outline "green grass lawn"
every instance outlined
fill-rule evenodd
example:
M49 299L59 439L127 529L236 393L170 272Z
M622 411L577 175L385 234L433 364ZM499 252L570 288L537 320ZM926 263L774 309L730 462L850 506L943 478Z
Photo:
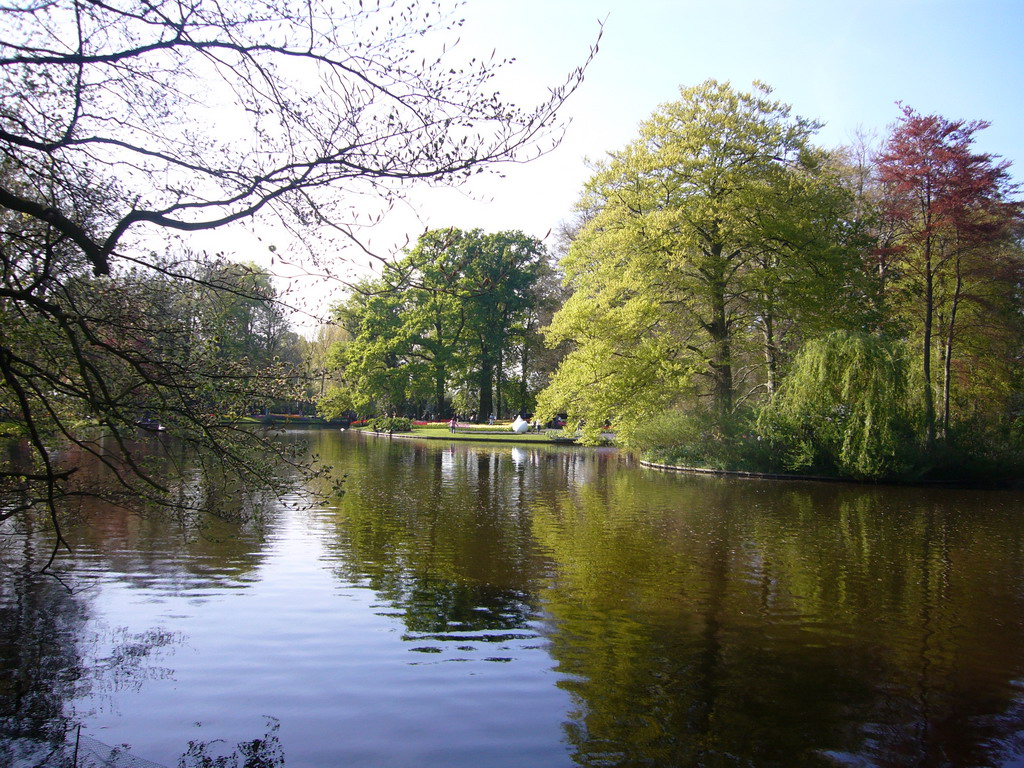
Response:
M535 432L519 435L512 433L510 429L501 430L500 427L481 426L461 427L453 435L447 427L413 427L412 436L446 438L456 440L480 440L510 442L526 442L553 443L544 432Z

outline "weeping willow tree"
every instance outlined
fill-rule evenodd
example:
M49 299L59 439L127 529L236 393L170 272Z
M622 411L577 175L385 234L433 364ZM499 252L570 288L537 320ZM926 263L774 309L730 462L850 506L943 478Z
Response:
M821 471L862 479L882 479L905 475L912 465L916 453L913 428L915 411L908 356L903 344L881 336L852 331L837 331L806 344L794 359L792 370L777 394L761 413L758 425L760 435L778 444L781 459L788 470Z

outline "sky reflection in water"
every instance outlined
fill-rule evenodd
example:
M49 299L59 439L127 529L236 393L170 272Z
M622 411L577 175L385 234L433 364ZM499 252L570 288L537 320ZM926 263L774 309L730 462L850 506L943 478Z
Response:
M349 476L348 493L324 508L275 508L262 531L216 525L187 536L169 524L106 512L89 527L74 530L73 593L16 569L23 548L5 544L0 633L3 642L0 751L63 720L84 723L84 732L109 744L129 743L135 754L173 767L190 740L223 739L228 746L261 737L273 721L287 766L829 766L993 766L1023 764L1021 699L1024 579L1020 493L757 482L661 474L625 464L614 451L423 443L320 432L308 434L318 452ZM45 547L39 536L18 546Z

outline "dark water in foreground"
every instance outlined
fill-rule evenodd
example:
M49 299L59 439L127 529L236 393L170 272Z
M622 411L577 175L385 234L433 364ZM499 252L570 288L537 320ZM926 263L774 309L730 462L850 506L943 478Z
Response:
M191 534L171 524L110 511L71 533L71 589L19 570L19 560L48 546L37 537L0 536L0 762L20 734L81 722L84 734L172 767L191 740L236 743L264 737L287 768L339 766L453 768L615 766L1024 766L1024 493L748 481L664 474L625 464L614 451L390 441L325 431L309 435L320 453L348 475L347 494L326 507L304 508L301 493L276 505L263 531L219 525Z

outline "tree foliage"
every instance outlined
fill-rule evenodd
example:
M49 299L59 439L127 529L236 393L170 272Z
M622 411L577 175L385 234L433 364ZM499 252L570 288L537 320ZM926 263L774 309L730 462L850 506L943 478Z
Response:
M913 461L916 405L912 388L907 351L900 342L875 335L838 331L809 342L802 348L778 394L760 413L760 431L782 451L785 469L837 473L850 477L875 479L900 476L909 469Z
M191 260L160 259L165 274L136 269L109 276L93 276L90 271L63 269L60 279L47 282L45 295L26 302L5 299L0 306L0 407L8 433L24 441L29 451L3 467L0 520L42 505L57 523L58 508L67 499L89 495L128 505L152 503L190 514L199 512L210 500L201 489L212 478L223 480L228 469L239 492L264 487L273 476L266 470L270 455L251 448L266 444L264 437L242 430L228 420L270 400L290 398L297 384L290 365L268 359L250 359L225 353L252 342L246 331L207 323L206 315L222 313L226 304L272 305L272 295L246 292L242 285L208 295L201 280L171 278L169 274L193 275L208 268ZM170 431L191 456L180 466L161 446L141 438L140 426ZM34 278L15 269L21 261L12 259L13 268L4 274L8 287ZM193 484L182 485L178 470L192 476Z
M784 360L785 340L801 316L810 316L822 301L849 295L855 308L856 276L848 265L846 243L836 224L850 199L824 154L809 143L818 124L791 114L789 107L770 98L770 89L757 83L751 93L738 92L727 84L711 81L680 92L680 101L663 105L642 127L639 138L598 166L579 205L590 214L562 263L572 294L549 328L550 343L571 340L576 347L560 368L542 403L544 414L564 410L591 425L613 418L625 430L645 413L684 394L710 396L723 420L754 391L773 388Z
M278 294L272 277L267 270L251 263L235 263L220 259L204 260L193 268L194 314L197 334L215 346L217 357L228 360L245 360L254 367L264 367L277 361L299 364L298 336L292 329L284 306L278 299Z
M894 477L988 464L992 473L1019 464L1020 385L1022 268L1020 204L1005 161L974 149L975 134L988 124L921 115L906 107L880 153L860 147L825 152L811 144L818 123L796 117L759 84L749 94L710 80L655 111L634 142L596 166L579 203L579 222L561 264L571 294L548 328L548 341L571 349L540 399L541 416L565 411L587 441L595 441L608 420L622 443L653 455L724 468L795 468L866 478ZM918 362L908 369L908 349Z
M494 163L520 160L558 144L558 110L583 78L579 68L535 106L521 108L501 100L489 81L508 61L461 61L449 37L460 24L437 3L214 2L210 0L100 3L83 0L15 1L0 11L0 398L4 419L31 447L28 465L0 467L2 518L42 504L55 516L62 498L87 491L75 485L74 455L91 455L107 466L123 500L147 498L174 505L174 491L139 462L134 429L139 418L157 417L216 472L236 471L247 488L269 476L258 457L262 438L223 423L222 417L240 412L257 400L289 395L295 383L279 361L294 356L265 274L219 261L186 265L168 256L164 238L267 217L310 245L332 232L347 240L384 212L412 182L454 183Z
M348 401L357 411L379 410L444 415L455 405L465 413L475 410L481 419L503 406L502 387L515 363L529 363L523 351L537 333L536 314L544 303L537 287L546 273L546 252L540 242L519 232L484 233L480 230L464 231L453 228L426 232L405 258L384 268L380 279L363 282L336 311L337 321L351 333L352 341L339 344L333 352L333 361L350 395L330 394L336 402Z
M1009 198L1014 190L1007 173L1009 163L972 149L976 133L989 125L983 121L951 121L937 115L921 115L906 106L876 163L883 194L882 211L887 220L889 236L882 246L889 256L890 286L897 294L896 304L913 327L913 332L919 341L923 395L925 442L929 449L934 447L937 431L944 435L949 429L954 360L965 337L965 322L973 307L982 307L997 324L1009 316L995 312L1000 288L1016 279L1018 256L1007 259L1006 248L1019 220L1019 206ZM932 365L936 357L943 361L940 408L936 408L935 391L939 382ZM937 430L937 410L940 414L941 429Z

